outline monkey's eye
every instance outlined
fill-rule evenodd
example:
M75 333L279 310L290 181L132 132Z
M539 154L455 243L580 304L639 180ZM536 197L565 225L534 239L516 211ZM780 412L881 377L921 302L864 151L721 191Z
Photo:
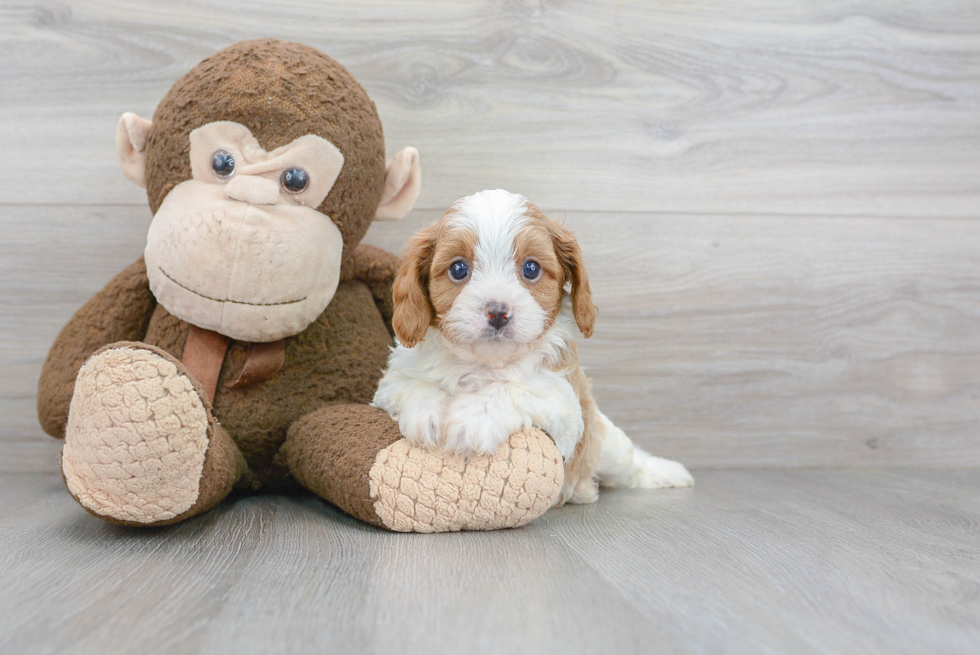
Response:
M232 176L235 169L235 161L232 155L228 152L224 150L218 150L212 156L211 164L214 174L218 177L224 179Z
M541 268L538 262L533 260L529 260L524 263L522 270L522 274L527 280L532 281L536 280L541 275Z
M461 281L465 279L469 276L469 268L465 261L461 260L457 260L450 265L448 271L450 278L456 281Z
M298 194L305 190L309 184L309 176L305 170L298 168L292 168L283 172L280 179L281 185L286 192L293 194Z

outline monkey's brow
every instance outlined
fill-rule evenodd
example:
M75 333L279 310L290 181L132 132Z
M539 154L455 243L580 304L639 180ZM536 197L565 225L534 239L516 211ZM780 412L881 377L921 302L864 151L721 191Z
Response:
M307 295L299 299L286 301L267 303L256 303L230 299L220 299L205 295L188 287L175 279L165 271L162 267L158 267L163 275L182 288L189 291L194 294L206 299L218 302L226 302L236 304L255 306L272 306L293 304L307 300Z

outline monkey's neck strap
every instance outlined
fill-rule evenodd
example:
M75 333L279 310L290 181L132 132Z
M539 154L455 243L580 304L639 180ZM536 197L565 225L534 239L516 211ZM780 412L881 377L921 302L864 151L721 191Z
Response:
M181 362L202 386L209 402L213 403L222 366L230 344L230 339L218 333L191 325ZM270 379L281 369L285 359L285 339L269 343L250 343L247 358L241 370L235 378L224 385L229 388L240 388L262 383Z

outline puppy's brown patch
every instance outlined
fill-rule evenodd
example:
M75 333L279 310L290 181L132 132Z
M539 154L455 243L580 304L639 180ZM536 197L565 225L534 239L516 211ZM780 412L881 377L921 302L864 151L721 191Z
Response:
M580 248L573 234L551 219L532 203L528 200L526 214L533 223L543 227L550 236L554 252L562 270L561 285L570 284L574 316L580 331L587 338L592 335L597 309L593 303L589 280Z
M475 248L478 240L477 235L469 229L452 224L452 217L448 212L438 226L439 231L429 273L429 295L434 310L433 325L443 330L442 320L450 310L457 297L470 278L459 281L453 280L449 275L449 267L458 260L464 261L472 272L474 265Z
M516 274L521 283L532 295L538 305L549 313L549 326L556 319L561 308L563 295L564 273L557 256L551 234L545 222L551 221L541 213L542 218L532 217L531 222L518 236L515 241L515 258ZM541 274L538 279L531 281L523 277L522 270L525 262L530 259L537 261L541 268Z
M468 279L457 282L451 279L448 274L449 265L460 259L464 260L472 270L477 236L471 231L453 224L455 205L445 212L438 222L416 233L403 250L403 263L396 276L393 286L393 296L395 308L392 324L400 343L407 348L414 347L424 336L429 325L440 328L442 319L449 310Z
M573 341L568 343L562 354L562 358L553 369L564 372L580 402L583 416L584 428L583 436L570 459L565 464L565 489L573 492L568 494L563 493L559 504L564 504L576 489L594 493L596 485L595 475L601 458L601 440L594 431L597 423L597 406L591 388L591 383L580 366L577 345Z

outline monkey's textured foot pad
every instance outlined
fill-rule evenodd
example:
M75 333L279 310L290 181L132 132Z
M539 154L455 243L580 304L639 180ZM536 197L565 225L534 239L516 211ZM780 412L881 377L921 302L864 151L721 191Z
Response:
M171 519L190 509L198 498L200 482L211 430L207 408L190 378L178 369L177 361L148 349L120 347L103 350L91 357L80 370L70 408L62 457L62 469L69 491L88 510L98 515L119 521L147 524Z
M555 503L563 484L564 472L562 457L553 441L539 429L527 429L512 435L493 456L481 456L467 459L437 451L414 447L402 438L380 452L369 472L371 496L377 515L390 530L405 532L441 532L465 530L487 530L522 526L544 513Z

